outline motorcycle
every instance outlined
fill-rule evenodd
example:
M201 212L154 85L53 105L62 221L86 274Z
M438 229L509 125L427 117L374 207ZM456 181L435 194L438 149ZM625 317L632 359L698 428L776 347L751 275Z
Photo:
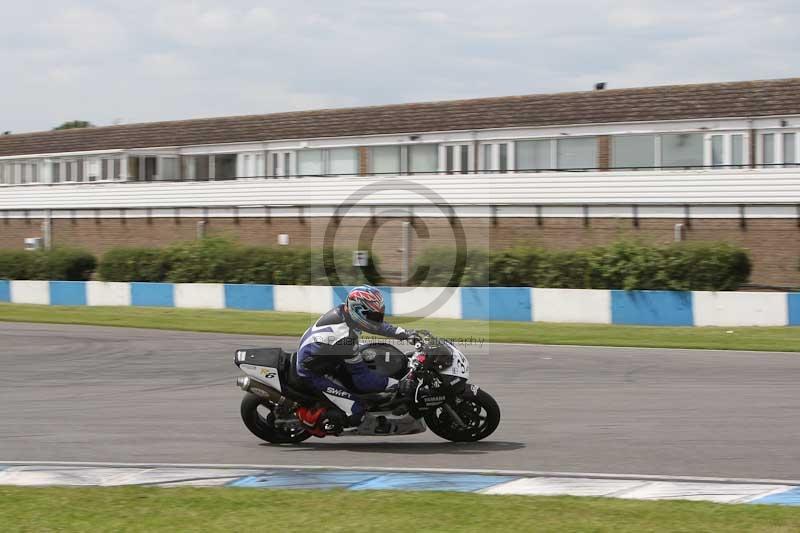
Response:
M388 436L418 434L429 428L438 436L453 442L476 442L494 433L500 421L500 407L490 394L469 381L470 375L469 363L465 355L450 341L435 338L428 332L420 332L414 344L414 350L405 353L392 344L379 342L360 344L357 350L373 372L400 380L405 377L412 378L411 393L401 397L390 391L357 395L366 405L366 414L359 426L345 429L340 435L353 436ZM237 349L234 362L245 375L237 378L237 385L245 392L240 408L241 417L246 427L258 438L273 444L299 443L313 436L295 414L298 408L336 407L331 402L308 384L296 371L296 353L288 353L279 348ZM348 380L346 372L336 376L345 385Z

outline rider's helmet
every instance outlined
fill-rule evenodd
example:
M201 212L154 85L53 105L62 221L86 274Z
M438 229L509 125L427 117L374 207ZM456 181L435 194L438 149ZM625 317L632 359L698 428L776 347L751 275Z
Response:
M370 330L374 330L384 321L385 305L383 295L379 289L367 285L363 285L351 289L347 296L346 302L346 311L351 322L355 326L360 329Z

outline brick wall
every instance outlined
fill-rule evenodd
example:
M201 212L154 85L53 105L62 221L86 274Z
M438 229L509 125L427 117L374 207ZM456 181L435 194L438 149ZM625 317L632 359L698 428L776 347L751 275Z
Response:
M611 166L612 157L611 136L607 135L602 135L597 138L598 148L598 156L597 167L606 170L610 168Z
M452 227L460 228L469 247L499 249L520 245L533 245L556 249L571 249L609 243L621 238L638 238L648 242L663 244L672 243L676 219L640 219L637 228L631 219L594 218L586 222L581 218L542 218L541 223L535 218L469 218L453 220L453 227L447 218L415 218L412 223L412 256L428 246L453 246L456 241ZM401 267L401 238L404 218L354 218L348 217L339 220L323 218L273 218L207 219L206 235L235 237L245 244L276 245L280 234L289 234L290 246L320 247L327 237L336 247L372 249L382 258L382 269L389 275L397 274ZM754 262L753 283L799 286L800 229L794 219L749 219L743 228L738 219L693 219L685 237L687 241L728 241L748 248ZM198 218L153 218L122 221L118 219L53 219L52 234L55 245L83 247L99 255L114 246L162 246L175 242L196 238ZM0 248L22 248L24 237L41 237L41 219L8 219L0 222Z

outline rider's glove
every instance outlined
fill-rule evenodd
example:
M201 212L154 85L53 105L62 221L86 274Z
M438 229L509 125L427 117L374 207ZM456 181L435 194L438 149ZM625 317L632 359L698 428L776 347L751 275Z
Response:
M398 385L398 396L406 397L410 397L414 390L416 381L413 377L407 376L401 380Z
M411 345L415 344L421 340L421 335L415 330L408 330L404 331L400 340L407 340Z

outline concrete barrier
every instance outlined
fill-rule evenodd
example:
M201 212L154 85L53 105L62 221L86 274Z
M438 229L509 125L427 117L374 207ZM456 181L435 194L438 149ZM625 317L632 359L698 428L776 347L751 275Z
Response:
M788 295L779 293L735 292L714 292L698 291L694 293L694 325L699 326L784 326L789 323L788 310Z
M225 292L225 287L223 284L201 283L187 284L189 283L179 283L174 285L174 301L175 307L184 308L197 308L222 309L226 307Z
M328 310L332 307L332 291L331 287L316 286L306 286L274 285L274 310L279 311L295 312L322 313Z
M437 318L462 318L462 310L461 289L452 287L393 287L392 291L393 315L400 316L428 317Z
M48 281L36 281L12 280L10 283L10 300L15 303L35 304L46 305L50 305L50 293Z
M475 320L534 322L558 322L674 326L800 326L800 293L708 292L589 290L514 287L381 287L386 303L387 315ZM125 283L56 281L0 281L0 302L52 305L140 306L299 312L321 314L343 301L351 287L216 284Z
M607 290L593 290L538 288L532 288L533 312L533 321L538 322L565 322L611 324L611 292Z
M131 289L129 283L117 282L107 282L91 281L86 283L87 304L90 306L131 306Z

